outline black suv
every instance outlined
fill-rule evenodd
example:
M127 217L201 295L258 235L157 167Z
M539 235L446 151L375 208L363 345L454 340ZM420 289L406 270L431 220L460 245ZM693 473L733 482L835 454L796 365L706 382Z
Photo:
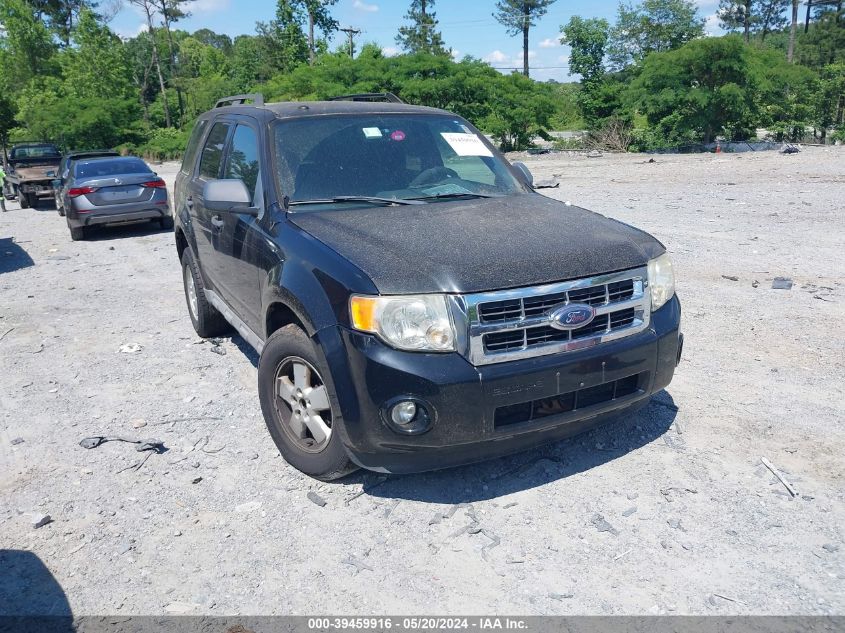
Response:
M578 433L608 418L633 411L670 383L682 350L681 307L675 294L672 266L661 242L634 227L535 193L525 165L509 163L469 122L449 112L388 101L356 100L265 104L258 94L225 99L197 121L175 188L176 239L190 316L200 337L220 336L231 325L259 352L258 391L268 430L288 463L321 480L339 477L358 466L393 473L442 468L518 451Z

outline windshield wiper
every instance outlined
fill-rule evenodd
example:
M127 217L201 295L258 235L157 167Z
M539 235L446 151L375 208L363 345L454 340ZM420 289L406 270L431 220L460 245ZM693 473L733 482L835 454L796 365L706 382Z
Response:
M441 199L460 198L466 197L481 198L485 198L504 197L500 194L490 194L467 192L456 192L454 193L443 193L431 195L408 198L406 200L420 201Z
M328 204L342 202L364 202L377 203L389 205L415 205L424 203L415 199L400 199L372 196L341 195L343 196L335 196L331 198L296 201L291 201L288 206L320 204Z

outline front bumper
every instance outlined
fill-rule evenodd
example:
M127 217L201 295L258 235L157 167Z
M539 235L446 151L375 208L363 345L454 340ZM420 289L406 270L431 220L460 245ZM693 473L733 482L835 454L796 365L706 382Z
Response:
M398 351L383 344L377 338L338 327L319 331L315 336L328 361L343 422L339 430L352 461L368 469L394 473L409 473L461 465L524 450L578 434L606 420L643 407L651 395L669 385L679 359L683 338L679 331L681 308L676 297L653 314L649 329L626 338L583 350L476 367L458 354L426 354ZM388 422L384 404L408 397L425 404L433 421L426 432L418 435L398 434Z

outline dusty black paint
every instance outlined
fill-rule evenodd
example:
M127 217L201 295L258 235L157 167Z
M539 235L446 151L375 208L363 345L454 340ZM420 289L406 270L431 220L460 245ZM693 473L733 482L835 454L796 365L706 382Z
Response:
M339 253L368 275L382 294L441 292L475 292L556 282L641 266L665 250L659 241L642 231L595 213L535 194L525 194L492 199L446 202L417 206L357 208L289 214L290 220Z

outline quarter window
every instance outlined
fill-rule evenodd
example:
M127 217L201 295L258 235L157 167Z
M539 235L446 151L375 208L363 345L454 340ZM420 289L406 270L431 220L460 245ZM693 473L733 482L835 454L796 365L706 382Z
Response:
M223 178L242 180L246 186L252 199L254 199L260 168L258 139L256 133L250 126L238 125L233 136L231 146Z
M229 123L216 123L212 128L202 152L199 173L200 177L211 179L218 179L219 175L225 143L230 127Z
M206 126L208 120L200 120L196 125L189 140L184 157L181 171L187 174L191 172L199 147L199 143Z

